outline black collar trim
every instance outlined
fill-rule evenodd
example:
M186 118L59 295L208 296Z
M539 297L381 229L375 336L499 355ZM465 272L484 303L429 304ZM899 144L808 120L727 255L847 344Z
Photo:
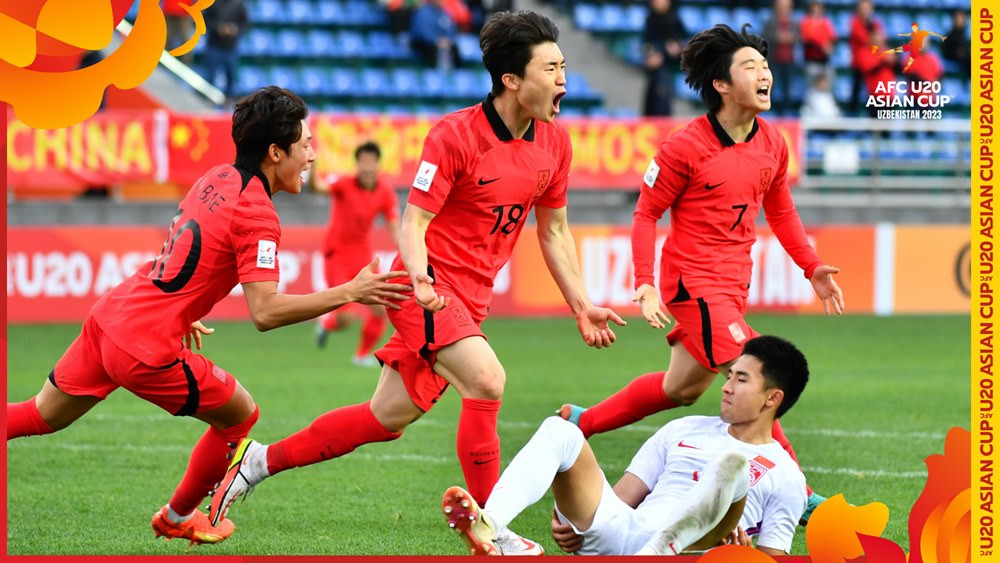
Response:
M736 143L729 135L722 126L715 115L711 111L706 114L716 136L723 147L727 147L734 146ZM745 141L748 142L755 136L759 129L759 124L757 118L754 116L753 126Z
M483 110L492 129L495 134L500 141L510 141L514 140L512 135L493 105L494 96L491 92L482 103ZM535 120L532 118L528 128L522 138L524 141L533 142L535 134Z
M246 188L254 176L260 180L269 198L272 198L272 194L269 183L266 177L259 168L255 169L254 171L250 171L233 164L232 166L240 173L242 182L240 193L242 193Z

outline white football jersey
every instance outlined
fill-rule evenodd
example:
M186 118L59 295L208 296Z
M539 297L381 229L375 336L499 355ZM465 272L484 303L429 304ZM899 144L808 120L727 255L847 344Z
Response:
M729 426L718 417L690 416L669 422L641 446L626 471L641 479L651 492L636 509L637 520L646 523L652 531L662 528L663 516L685 501L685 495L710 460L723 451L738 451L750 461L750 479L747 498L740 524L749 535L757 537L757 545L789 552L797 523L807 504L805 477L789 454L775 441L762 445L749 444L736 439L728 432Z

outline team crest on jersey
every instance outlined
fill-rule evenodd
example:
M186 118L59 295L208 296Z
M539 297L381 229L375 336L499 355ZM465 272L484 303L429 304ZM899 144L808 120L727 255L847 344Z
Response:
M548 185L550 177L550 170L543 170L538 172L537 193L540 195L545 189Z
M257 267L259 268L276 269L276 242L267 240L259 240L258 244Z
M771 469L776 466L773 462L762 456L758 456L750 460L749 459L750 477L750 481L749 486L753 486Z
M761 193L765 192L768 188L771 182L772 176L772 171L770 167L760 169L760 187L759 192Z

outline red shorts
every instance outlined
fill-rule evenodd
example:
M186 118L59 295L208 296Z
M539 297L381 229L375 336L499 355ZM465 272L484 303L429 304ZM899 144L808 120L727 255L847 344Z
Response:
M225 405L234 394L236 379L203 356L184 348L175 362L161 367L147 366L120 349L103 331L94 319L88 316L84 323L80 334L57 363L49 378L56 387L69 395L96 397L103 400L119 386L177 416L187 416L216 409Z
M721 295L713 295L667 305L668 310L675 320L675 328L668 333L667 340L670 346L679 341L701 365L712 370L739 357L746 341L760 335L745 322L746 301L744 297Z
M349 282L366 266L370 263L374 256L369 253L363 253L334 249L324 253L324 275L329 288Z
M396 330L384 347L374 353L376 358L401 374L403 382L413 402L424 412L428 412L448 388L449 383L432 370L438 350L464 338L474 336L485 337L478 323L474 321L463 302L456 297L454 291L443 285L435 285L435 290L439 296L447 296L450 301L446 308L434 314L427 312L412 298L400 303L401 310L387 309L388 318Z

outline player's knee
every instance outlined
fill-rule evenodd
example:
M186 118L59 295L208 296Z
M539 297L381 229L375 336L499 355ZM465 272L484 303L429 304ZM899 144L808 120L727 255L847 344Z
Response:
M496 364L479 366L469 374L469 379L467 383L468 394L470 398L493 400L498 400L502 399L505 387L505 382L506 378L504 369L497 362Z

